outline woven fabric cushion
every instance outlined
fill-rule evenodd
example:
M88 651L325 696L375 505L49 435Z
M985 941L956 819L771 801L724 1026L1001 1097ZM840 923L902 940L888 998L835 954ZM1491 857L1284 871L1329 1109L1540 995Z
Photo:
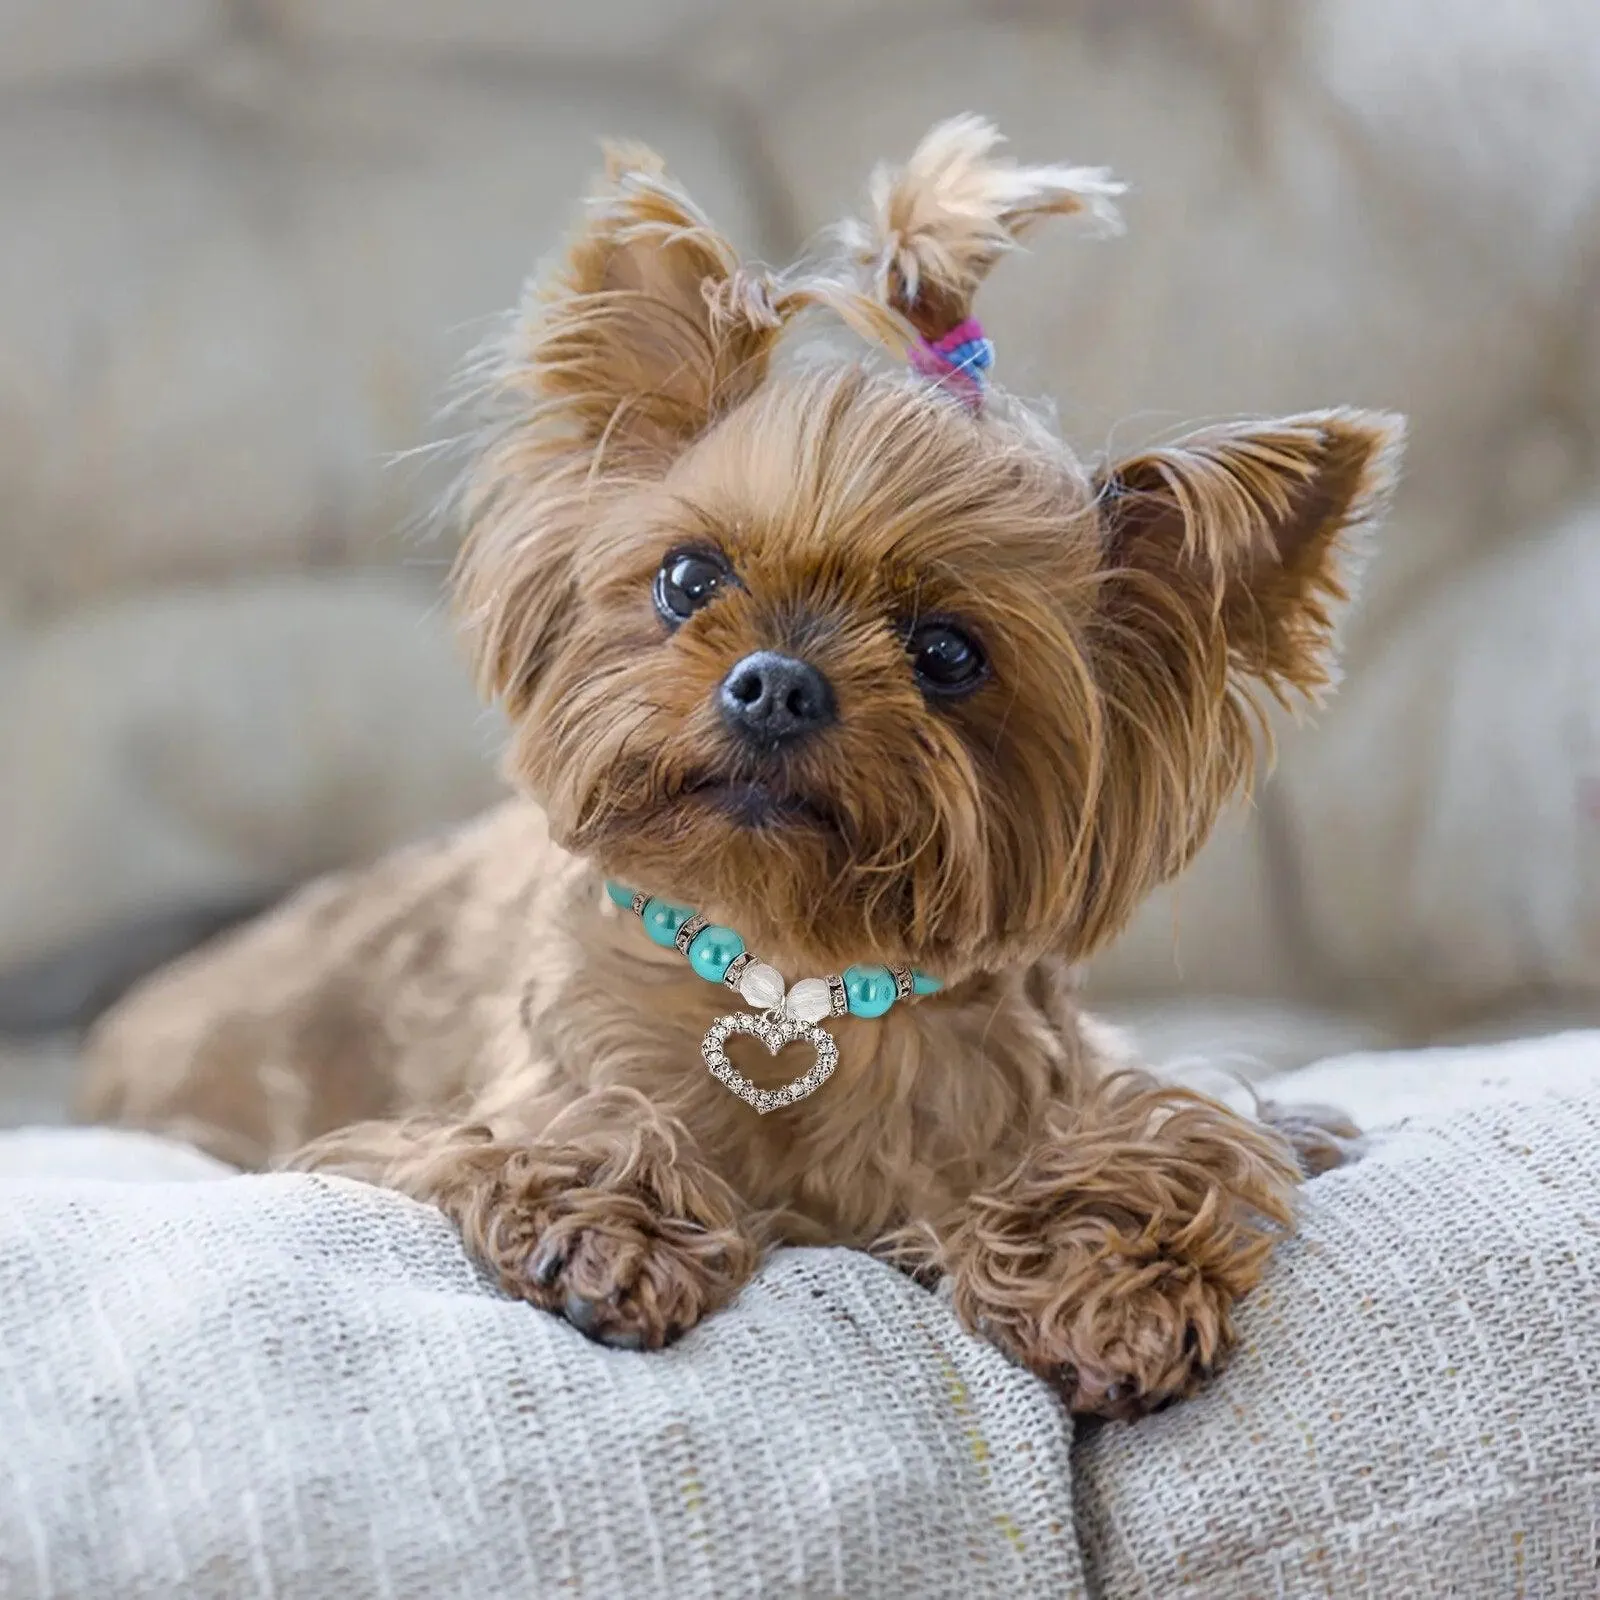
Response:
M71 1167L194 1179L193 1153L98 1133L0 1137L0 1594L8 1600L267 1600L525 1600L528 1596L699 1597L806 1595L1075 1596L1083 1593L1070 1496L1070 1426L1047 1389L965 1334L935 1298L873 1260L844 1251L787 1251L725 1312L664 1353L642 1356L597 1348L556 1318L500 1296L476 1271L441 1215L401 1197L339 1180L293 1175L134 1183L70 1177Z
M1592 1599L1600 1590L1600 1032L1510 1046L1363 1057L1307 1069L1264 1091L1336 1100L1372 1122L1398 1119L1360 1164L1327 1175L1307 1187L1301 1232L1277 1254L1268 1282L1242 1308L1243 1347L1234 1363L1197 1399L1128 1428L1085 1429L1075 1452L1077 1519L1093 1593L1117 1599L1188 1595L1217 1600L1337 1596Z

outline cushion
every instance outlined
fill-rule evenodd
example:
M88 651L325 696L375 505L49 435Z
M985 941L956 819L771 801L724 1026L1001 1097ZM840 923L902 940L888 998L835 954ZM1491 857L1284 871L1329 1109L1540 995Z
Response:
M0 1135L0 1594L20 1596L388 1596L841 1594L1151 1596L1590 1594L1600 1542L1600 1317L1600 1034L1492 1049L1361 1057L1270 1083L1397 1119L1363 1162L1307 1186L1302 1227L1242 1309L1240 1354L1204 1395L1137 1424L1070 1428L1050 1390L961 1332L938 1298L850 1251L781 1251L732 1307L665 1352L641 1355L593 1347L558 1320L501 1297L431 1209L342 1180L306 1176L222 1177L192 1153L142 1136L59 1130Z
M1600 1560L1600 1333L1600 1033L1505 1047L1369 1057L1307 1069L1262 1092L1343 1101L1360 1115L1399 1118L1362 1161L1309 1184L1300 1234L1278 1252L1265 1285L1243 1305L1243 1345L1234 1363L1197 1399L1129 1427L1086 1428L1075 1452L1077 1522L1093 1592L1107 1597L1426 1596L1592 1596ZM1455 1108L1428 1113L1428 1098Z
M0 1136L0 1585L7 1600L226 1600L269 1593L276 1600L489 1600L547 1594L614 1597L816 1594L994 1596L1083 1594L1070 1495L1070 1424L1046 1388L964 1333L935 1299L889 1269L846 1250L784 1252L739 1299L672 1349L645 1357L599 1348L554 1317L503 1297L471 1265L448 1223L428 1206L344 1180L290 1174L196 1182L193 1153L124 1135L55 1133ZM119 1181L79 1175L114 1163Z

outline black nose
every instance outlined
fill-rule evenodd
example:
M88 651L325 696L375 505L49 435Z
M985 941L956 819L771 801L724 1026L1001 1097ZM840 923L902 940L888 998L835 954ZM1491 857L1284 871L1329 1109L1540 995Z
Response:
M771 745L799 737L832 722L835 712L831 687L819 671L805 661L763 650L748 656L736 664L721 684L718 699L726 723L742 737L756 743Z

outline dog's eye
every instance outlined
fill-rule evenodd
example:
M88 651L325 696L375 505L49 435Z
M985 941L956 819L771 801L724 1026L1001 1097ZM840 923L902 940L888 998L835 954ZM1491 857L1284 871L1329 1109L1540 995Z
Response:
M718 556L708 551L677 551L668 555L657 574L653 588L654 603L663 620L671 627L676 627L713 599L723 586L732 579L726 563Z
M979 644L957 626L943 621L925 621L912 628L907 635L907 647L918 683L926 695L956 696L972 692L985 681L989 668Z

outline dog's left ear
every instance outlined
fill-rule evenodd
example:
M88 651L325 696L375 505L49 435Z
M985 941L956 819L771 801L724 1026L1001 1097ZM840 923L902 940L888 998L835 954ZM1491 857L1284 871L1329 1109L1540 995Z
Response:
M1403 437L1403 421L1382 413L1338 410L1292 417L1270 423L1216 427L1102 468L1096 486L1106 566L1102 610L1126 642L1131 634L1182 699L1204 692L1204 682L1182 682L1187 670L1221 689L1220 672L1260 681L1280 701L1292 691L1314 698L1334 682L1334 610L1347 596L1364 532L1387 502Z
M1206 837L1226 800L1249 783L1255 764L1260 690L1285 703L1298 694L1315 699L1335 681L1334 610L1346 594L1364 532L1386 503L1403 434L1400 419L1377 413L1332 410L1268 423L1213 428L1101 469L1091 510L1102 554L1088 639L1104 722L1067 944L1074 959L1084 959L1118 933L1150 890L1182 869Z

